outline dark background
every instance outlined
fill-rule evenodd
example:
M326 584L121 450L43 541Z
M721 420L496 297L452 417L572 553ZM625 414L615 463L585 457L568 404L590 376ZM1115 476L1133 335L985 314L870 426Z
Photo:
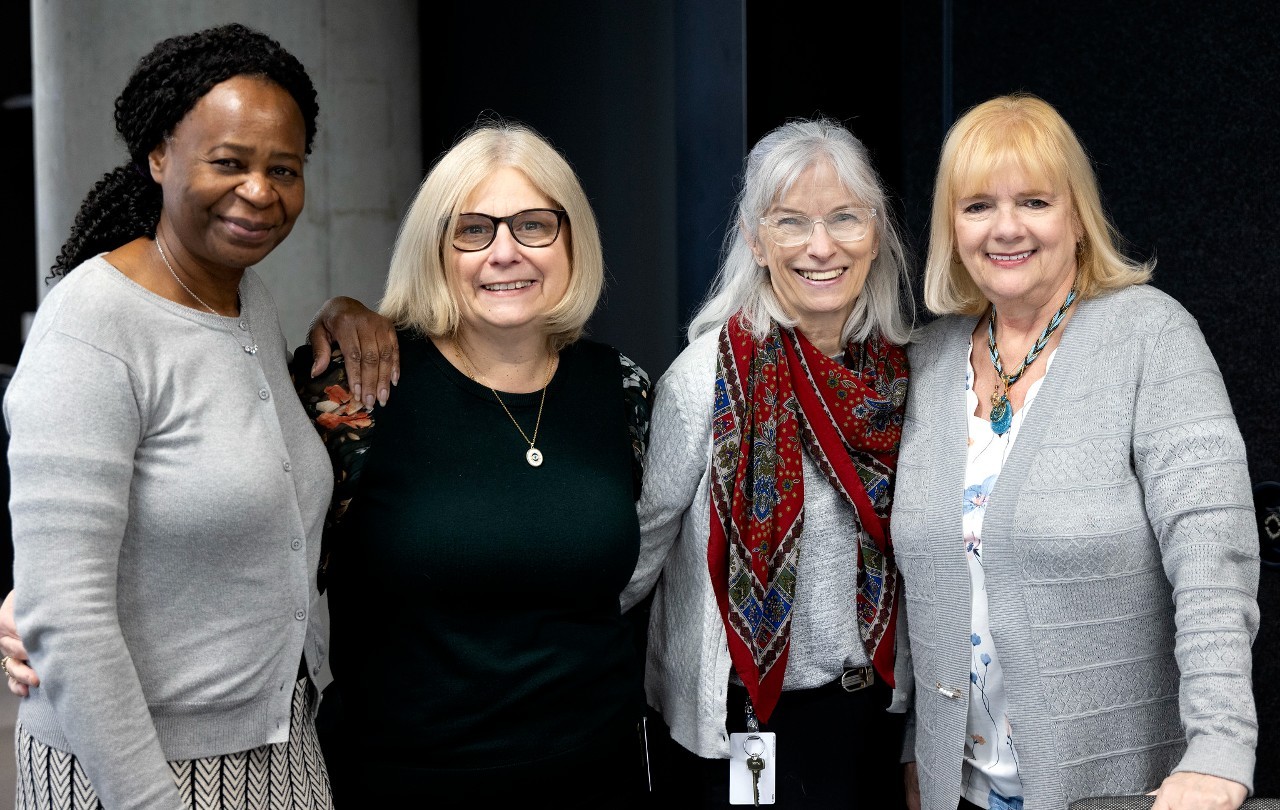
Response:
M0 163L0 186L9 202L4 208L4 231L6 235L6 274L10 279L0 289L0 370L16 363L20 349L22 313L35 309L37 295L34 274L36 254L33 125L31 99L32 85L29 7L27 3L8 4L0 16L6 30L12 33L4 37L5 48L0 51L0 131L4 132L5 158Z
M0 162L0 186L9 202L3 211L6 239L5 273L10 280L0 286L0 397L6 389L10 374L20 352L23 313L35 310L37 297L34 273L36 254L33 128L31 99L32 85L29 6L26 2L5 7L0 18L11 35L5 37L6 47L0 55L0 130L5 148L4 160ZM8 509L9 476L7 464L0 464L0 495L5 505L0 515L0 592L7 593L12 585L12 546L9 540L11 527ZM8 432L0 430L0 452L7 452Z

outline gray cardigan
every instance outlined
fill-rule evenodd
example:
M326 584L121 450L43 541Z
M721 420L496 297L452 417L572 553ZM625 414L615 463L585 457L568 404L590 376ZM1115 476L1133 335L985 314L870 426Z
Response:
M1143 285L1079 303L992 494L982 530L992 633L1001 658L1027 808L1063 808L1081 796L1150 792L1172 771L1198 771L1252 785L1257 729L1251 685L1251 644L1258 627L1258 552L1244 448L1219 371L1193 318L1169 296ZM914 744L924 809L954 810L960 797L970 668L970 583L960 526L967 429L964 385L972 317L946 317L930 325L911 349L912 378L891 523L897 559L904 576L910 648L898 661L914 673Z
M315 584L321 524L333 484L329 459L294 392L275 308L259 277L247 270L239 290L258 353L242 351L240 321L199 312L150 293L98 257L77 268L42 303L3 405L10 432L17 623L43 682L21 705L19 720L35 739L77 756L107 808L178 808L180 801L165 759L189 759L245 750L288 738L293 687L304 652L310 673L320 673L327 638Z

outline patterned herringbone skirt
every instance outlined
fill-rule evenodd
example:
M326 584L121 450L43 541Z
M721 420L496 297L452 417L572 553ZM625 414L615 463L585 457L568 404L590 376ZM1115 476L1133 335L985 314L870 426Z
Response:
M305 678L295 683L289 741L263 746L247 751L199 759L168 762L185 807L191 810L333 810L330 784L313 722L316 701L315 690ZM104 810L76 756L46 746L31 737L19 723L16 730L17 780L15 810Z

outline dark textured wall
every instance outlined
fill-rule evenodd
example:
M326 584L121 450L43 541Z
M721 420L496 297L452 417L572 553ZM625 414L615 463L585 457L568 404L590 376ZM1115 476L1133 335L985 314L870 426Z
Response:
M925 232L930 185L944 126L969 107L994 95L1019 90L1038 94L1062 111L1094 158L1106 205L1137 257L1158 259L1153 284L1177 298L1197 319L1219 364L1248 447L1252 480L1280 480L1280 370L1276 314L1280 306L1280 266L1274 249L1280 193L1280 163L1276 159L1280 117L1280 5L1260 2L1221 3L1163 2L1041 4L940 2L917 3L903 18L904 150L903 191L917 238Z

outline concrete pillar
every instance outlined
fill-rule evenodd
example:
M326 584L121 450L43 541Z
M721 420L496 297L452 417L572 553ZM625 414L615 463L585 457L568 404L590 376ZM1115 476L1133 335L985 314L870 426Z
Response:
M290 237L257 268L275 296L287 342L292 346L304 341L306 327L318 306L331 295L351 295L372 304L379 299L398 222L422 177L418 51L418 4L409 0L371 0L358 4L334 0L283 0L266 4L255 0L170 0L162 4L142 0L32 0L33 76L37 213L37 281L41 298L48 288L45 280L86 192L105 173L128 158L114 131L113 104L138 60L161 38L229 22L242 22L277 39L306 65L319 94L318 134L307 168L307 207Z

